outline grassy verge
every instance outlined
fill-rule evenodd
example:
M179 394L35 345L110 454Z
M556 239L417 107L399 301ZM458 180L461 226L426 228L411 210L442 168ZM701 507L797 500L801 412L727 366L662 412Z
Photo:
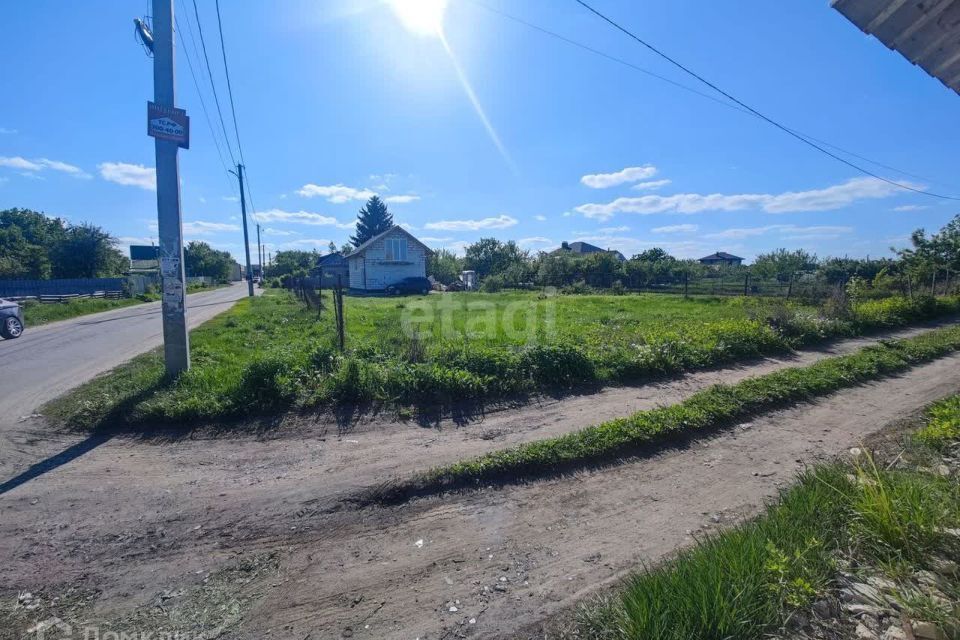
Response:
M703 538L664 567L643 570L627 580L617 593L581 607L570 635L579 638L756 639L783 635L801 637L853 637L852 630L859 624L857 637L906 637L895 632L907 624L921 637L960 637L960 579L954 559L960 556L960 488L956 478L933 472L901 454L891 465L879 465L870 454L861 454L851 462L831 464L807 470L761 517L722 533ZM960 420L958 397L937 412L947 413ZM939 439L940 446L959 446L956 440ZM922 624L928 634L934 626L941 635L920 635Z
M437 409L450 405L593 385L634 382L785 351L805 344L907 324L960 311L960 299L892 299L862 303L847 320L823 319L811 308L753 299L685 299L674 296L563 296L549 300L535 294L450 294L400 299L365 298L347 300L347 351L336 350L332 313L306 310L287 292L266 289L263 296L241 302L229 312L191 333L193 369L173 382L164 382L159 352L148 354L47 406L45 413L80 429L98 427L115 407L153 388L122 417L127 425L166 425L270 415L293 409L369 403ZM405 330L413 318L417 331Z
M691 435L724 426L757 413L826 394L867 381L879 379L956 351L960 348L960 325L929 332L910 339L885 341L877 345L864 348L854 354L830 358L806 367L786 369L730 385L717 385L694 395L684 402L668 407L640 412L558 437L528 443L436 469L409 483L395 488L389 499L402 498L409 494L435 491L512 478L552 474L571 468L614 459L649 444Z
M112 299L98 298L82 298L59 303L43 303L33 300L26 301L22 303L26 327L37 326L51 322L69 319L85 315L107 311L159 300L159 294L153 293L146 293L127 298ZM190 285L187 290L188 294L208 291L230 285L216 285L212 286L196 285Z
M41 303L37 301L27 301L22 303L26 327L35 326L76 317L135 305L159 299L159 295L151 294L128 298L112 299L92 298L72 300L60 303Z

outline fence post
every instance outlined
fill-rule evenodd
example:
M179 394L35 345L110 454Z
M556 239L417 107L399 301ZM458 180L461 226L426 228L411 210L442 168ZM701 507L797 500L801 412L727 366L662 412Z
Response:
M787 299L791 298L792 294L793 287L794 281L794 275L796 274L791 274L790 276L788 288L787 293Z
M337 286L335 294L335 311L339 348L342 353L345 349L345 331L343 309L343 303L342 278L338 273L337 280Z
M684 297L688 297L689 273L685 271L684 276Z
M744 282L744 286L743 295L748 297L749 293L749 282L750 276L748 272L745 276Z

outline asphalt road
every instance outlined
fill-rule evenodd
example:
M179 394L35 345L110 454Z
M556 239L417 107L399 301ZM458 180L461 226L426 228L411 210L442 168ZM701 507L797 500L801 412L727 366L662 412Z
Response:
M162 323L159 302L152 302L33 327L27 326L22 336L14 340L0 340L0 370L3 374L0 384L0 430L32 413L44 403L139 354L162 344ZM188 295L187 312L189 326L193 328L227 309L247 293L246 283L240 282L229 287Z

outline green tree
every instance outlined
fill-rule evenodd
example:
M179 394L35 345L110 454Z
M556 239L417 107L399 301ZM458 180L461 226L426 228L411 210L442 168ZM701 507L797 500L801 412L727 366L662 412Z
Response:
M775 278L781 282L787 282L800 273L813 271L817 268L818 260L816 256L801 249L791 251L781 248L769 253L758 255L751 268L752 272L759 277Z
M201 276L210 277L220 282L228 282L232 274L234 260L230 252L215 250L204 242L192 241L184 248L184 265L187 276Z
M646 250L632 257L633 261L650 262L672 261L676 260L663 249L658 247L654 247Z
M337 252L337 248L336 244L332 241L331 240L328 244L328 254L332 254Z
M514 241L502 242L494 238L483 238L465 248L464 267L469 270L474 270L480 278L493 274L504 275L510 270L515 274L518 269L522 271L529 262L529 253L519 247Z
M67 230L67 223L59 218L51 218L41 213L25 209L14 208L0 211L0 277L7 278L46 279L53 276L53 260L52 251L64 240Z
M301 272L310 271L315 265L320 255L315 251L289 250L277 252L274 256L273 262L266 274L269 277L280 277Z
M462 260L456 256L453 252L445 249L439 249L429 256L427 264L427 275L432 277L438 282L448 285L459 280L459 276L463 269Z
M363 208L359 211L356 226L356 234L350 237L351 244L357 247L372 238L388 230L394 226L392 215L388 210L386 205L378 196L374 195L367 202Z
M52 249L53 278L92 278L122 275L129 270L129 260L115 247L116 241L111 235L100 227L89 223L69 226L63 239Z

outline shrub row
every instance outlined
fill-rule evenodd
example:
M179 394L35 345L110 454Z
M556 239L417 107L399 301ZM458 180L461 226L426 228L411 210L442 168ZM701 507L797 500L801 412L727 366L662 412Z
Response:
M854 354L826 359L807 367L786 369L731 385L717 385L694 395L684 402L669 407L640 412L562 436L528 443L434 470L398 489L401 495L408 491L429 491L515 477L549 474L573 467L612 459L627 454L643 445L717 428L766 410L826 394L870 380L876 380L960 349L960 325L930 332L907 340L889 341L862 349Z

